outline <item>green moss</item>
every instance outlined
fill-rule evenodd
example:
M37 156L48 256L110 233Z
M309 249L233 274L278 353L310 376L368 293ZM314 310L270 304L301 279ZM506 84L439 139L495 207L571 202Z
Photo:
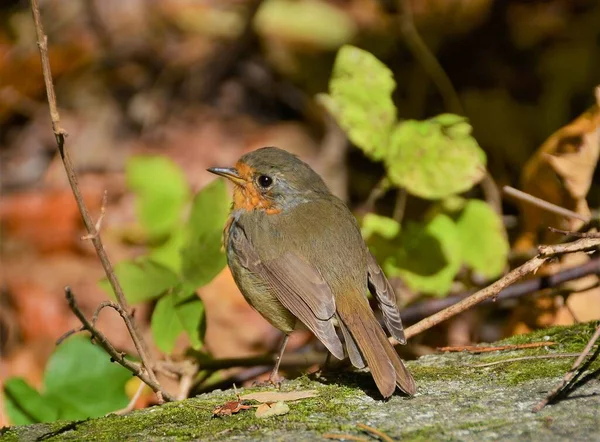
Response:
M235 395L229 392L205 395L182 402L165 404L161 406L134 412L126 416L111 415L106 417L68 424L57 422L42 429L46 440L87 440L94 441L135 440L142 435L147 439L164 438L175 440L214 440L239 436L260 438L274 429L284 428L288 431L305 430L320 432L328 431L332 428L345 428L343 422L348 420L352 408L351 403L361 396L362 392L354 388L336 385L324 385L305 378L298 382L293 382L284 386L283 390L319 389L318 397L290 403L290 413L278 418L260 419L255 417L254 409L244 410L231 416L221 417L213 417L213 410L227 401L235 400ZM19 440L18 427L7 430L2 440ZM118 430L126 425L127 429L127 438ZM242 394L247 394L260 388L243 389Z
M456 363L441 366L439 365L422 365L410 364L409 369L418 383L436 381L450 381L459 379L466 374L464 372L470 368L455 362ZM477 372L473 373L476 377Z
M550 355L560 353L577 353L581 352L597 327L597 323L591 322L568 327L554 327L537 331L530 334L513 336L494 345L517 345L545 341L557 343L548 347L541 347L505 352L501 352L491 355L481 355L481 364L495 362L520 357ZM555 377L560 376L570 369L575 359L576 358L563 358L533 359L502 363L494 366L479 368L486 373L493 376L496 382L506 385L518 385L534 379ZM590 368L593 370L600 367L600 361L596 361Z
M509 436L517 424L524 435L545 429L546 422L537 415L523 414L523 407L530 407L532 399L539 395L539 383L524 384L534 379L548 378L547 388L551 388L571 366L573 359L543 359L513 362L487 367L474 367L479 364L523 356L581 351L597 325L592 323L569 328L558 327L502 341L498 345L543 341L545 336L558 344L550 348L545 347L474 355L469 353L437 354L424 357L408 364L419 386L419 394L410 400L397 395L388 401L380 400L371 376L367 373L337 372L321 376L318 380L312 375L284 383L282 391L317 389L320 394L316 397L289 403L290 411L287 415L264 419L257 419L253 409L244 410L235 415L218 418L213 417L214 408L236 398L233 391L217 391L188 400L134 412L126 416L111 416L78 422L63 422L5 429L0 433L1 441L60 440L110 441L115 440L223 440L227 439L262 440L292 435L296 440L313 440L325 432L359 434L356 424L360 422L374 426L394 437L414 441L437 440L498 440L500 435ZM598 404L596 397L588 395L578 401L588 401L583 407L571 400L560 403L561 413L552 415L552 432L559 426L567 434L588 435L597 430L597 414L589 412L587 418L572 410L593 410ZM264 388L251 388L242 390L241 395ZM577 413L577 424L570 416ZM600 367L600 360L591 369Z
M516 335L498 342L496 345L516 345L535 342L549 341L559 343L551 348L558 349L562 352L575 352L582 351L584 347L591 337L598 325L597 320L592 322L584 323L571 326L559 326L538 330L528 334Z

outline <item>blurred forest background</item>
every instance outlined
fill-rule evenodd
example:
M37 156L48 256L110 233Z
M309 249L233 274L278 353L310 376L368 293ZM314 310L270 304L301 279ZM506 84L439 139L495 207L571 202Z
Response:
M396 84L393 97L398 119L424 120L446 112L467 116L473 136L485 153L490 177L463 194L501 210L506 239L489 243L490 249L510 244L502 258L499 274L531 257L537 244L562 241L562 236L548 233L547 226L577 230L582 221L561 217L504 197L497 190L509 184L589 218L600 206L600 175L597 171L599 114L593 90L600 82L600 3L596 0L296 0L84 0L74 1L42 0L41 5L60 111L84 196L93 216L99 216L104 190L109 195L101 234L113 263L144 255L152 245L135 209L140 194L126 170L139 155L163 156L179 167L187 187L196 193L215 179L205 168L232 165L242 153L270 144L289 150L311 164L360 219L369 211L402 221L402 228L424 221L457 200L434 203L409 192L399 216L397 188L383 189L376 201L373 195L386 170L349 139L315 96L327 92L337 51L345 43L370 51L392 71ZM71 286L87 316L108 296L100 283L104 273L89 241L82 241L83 225L58 155L51 127L32 18L27 1L0 2L0 156L1 178L0 381L20 376L36 389L43 385L46 365L61 334L80 325L64 299L64 286ZM600 291L596 275L541 293L475 308L415 338L401 350L408 359L433 351L438 346L488 341L542 327L600 319ZM226 268L197 291L206 315L205 334L197 347L212 358L236 358L264 354L276 348L280 334L245 303ZM409 306L480 288L498 276L459 265L445 289L415 290L409 281L393 277L401 305ZM150 322L157 304L155 299L135 304L136 319L155 356L180 361L191 342L185 333L176 335L173 344L155 345ZM136 353L118 313L104 312L97 323L119 350ZM267 369L230 368L210 384L196 383L197 390L252 381ZM418 42L424 42L438 60L451 83L429 75L431 65ZM287 351L319 347L308 333L296 333ZM553 264L546 274L579 265L590 258L577 255ZM168 186L163 175L148 174L156 189ZM178 381L163 376L165 388L177 391ZM140 408L155 400L149 391L138 400ZM0 426L11 423L5 409L0 412ZM404 320L409 324L421 318L416 314ZM128 382L128 397L138 387ZM419 250L420 259L427 259L427 250Z

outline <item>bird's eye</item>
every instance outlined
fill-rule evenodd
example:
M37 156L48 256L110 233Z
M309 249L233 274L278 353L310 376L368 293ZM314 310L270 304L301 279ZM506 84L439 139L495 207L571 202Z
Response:
M266 175L260 175L257 180L258 183L261 187L266 189L267 188L271 186L273 182L273 179L270 177Z

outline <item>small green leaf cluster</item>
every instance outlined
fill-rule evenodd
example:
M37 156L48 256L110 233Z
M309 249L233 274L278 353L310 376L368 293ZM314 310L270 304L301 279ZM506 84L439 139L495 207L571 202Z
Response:
M129 160L126 169L127 184L136 196L136 214L150 251L144 256L119 262L114 268L128 302L135 304L153 300L157 301L151 320L151 327L154 340L159 349L168 354L172 351L179 336L185 331L192 347L199 350L202 346L205 328L204 305L195 293L196 289L209 283L227 264L221 243L222 231L227 219L230 204L224 181L218 180L214 181L192 197L188 184L181 170L170 159L160 156L135 156ZM112 290L107 280L103 279L99 284L112 295ZM188 211L187 222L184 215Z
M185 332L193 348L201 349L205 332L204 305L195 293L195 289L208 283L224 268L226 261L221 245L222 230L227 218L230 205L224 182L216 179L193 197L181 170L167 158L139 156L129 159L126 172L128 186L136 195L136 214L145 239L150 246L147 255L117 263L115 270L128 302L132 304L157 300L151 319L151 329L156 344L163 352L170 353L180 335ZM7 412L12 423L18 425L59 420L76 420L99 416L126 406L129 400L125 392L125 384L131 377L131 373L120 365L114 364L103 350L82 337L72 337L57 347L46 368L42 390L38 391L21 378L14 377L7 380L3 389ZM107 280L103 279L99 284L112 295L112 290ZM184 221L185 211L189 212L188 220Z
M129 401L125 391L125 385L131 378L131 373L120 365L111 363L104 350L92 344L89 340L79 336L69 338L58 347L50 359L45 371L41 391L36 390L23 379L18 377L9 378L4 384L3 392L5 408L12 424L23 425L40 422L51 422L57 420L79 420L91 417L97 417L125 407Z
M455 277L464 264L489 279L498 276L504 269L509 249L500 218L485 202L474 199L465 199L459 196L481 181L486 172L486 156L471 133L472 129L466 118L452 114L442 114L424 121L411 120L399 121L392 97L396 84L391 71L373 55L356 47L346 45L338 52L329 85L329 93L318 97L323 104L346 132L350 140L372 160L383 163L390 183L416 197L432 201L433 207L423 223L409 222L403 228L393 219L373 214L364 217L362 225L363 234L388 275L401 277L409 287L415 291L442 296L449 292Z

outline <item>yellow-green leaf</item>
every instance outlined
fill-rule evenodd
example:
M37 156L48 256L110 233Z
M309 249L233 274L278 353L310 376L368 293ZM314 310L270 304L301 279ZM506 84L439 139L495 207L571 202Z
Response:
M350 45L341 47L337 55L329 85L329 95L320 96L321 101L337 121L347 134L351 141L364 151L368 156L375 160L382 160L387 149L390 135L396 120L396 109L392 100L392 93L396 86L392 72L371 53Z
M214 181L199 192L194 199L186 230L185 246L182 250L182 267L185 280L194 287L200 287L210 282L226 265L226 259L222 249L222 232L227 220L230 206L230 199L224 181L220 179Z
M127 161L126 172L127 183L136 195L136 213L141 224L151 237L159 237L167 234L181 222L182 210L189 199L190 193L187 181L180 168L168 158L163 156L134 156Z
M474 270L488 278L494 278L500 275L506 266L509 250L509 244L504 234L501 217L484 201L471 199L467 203L456 222L462 246L464 262Z
M385 163L389 177L395 185L406 188L409 193L427 199L440 199L466 191L482 179L485 173L486 156L470 133L470 125L460 117L460 120L449 118L447 114L441 121L445 123L451 121L453 125L444 125L434 119L427 121L408 120L398 124L391 137L390 148L385 158Z

